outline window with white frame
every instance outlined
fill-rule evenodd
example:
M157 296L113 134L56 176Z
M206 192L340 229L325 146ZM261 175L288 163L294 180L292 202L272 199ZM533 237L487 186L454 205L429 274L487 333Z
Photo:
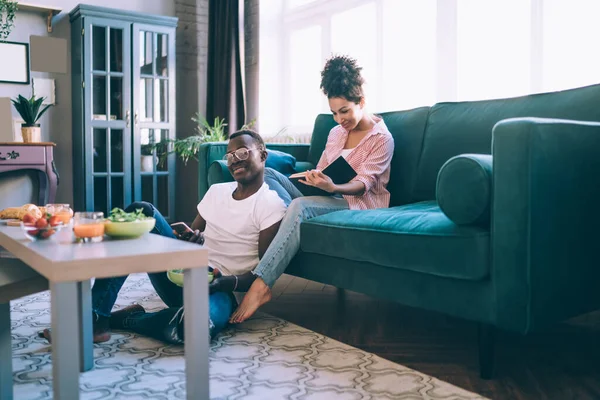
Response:
M374 112L407 109L447 101L476 100L516 96L544 91L561 90L600 82L600 26L597 22L600 15L600 0L260 0L260 29L259 122L261 132L266 138L284 130L288 136L310 134L317 113L330 113L327 100L320 90L320 71L331 54L346 54L357 59L363 70L368 108Z

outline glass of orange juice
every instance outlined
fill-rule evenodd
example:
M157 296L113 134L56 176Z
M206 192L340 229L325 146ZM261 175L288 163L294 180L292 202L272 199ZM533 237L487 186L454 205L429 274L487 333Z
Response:
M78 212L74 214L73 225L73 231L76 238L81 241L86 242L96 242L101 241L104 235L104 216L103 212Z
M56 215L62 222L64 226L69 225L74 214L72 209L71 209L69 204L48 204L44 207L46 207L46 212L52 215Z

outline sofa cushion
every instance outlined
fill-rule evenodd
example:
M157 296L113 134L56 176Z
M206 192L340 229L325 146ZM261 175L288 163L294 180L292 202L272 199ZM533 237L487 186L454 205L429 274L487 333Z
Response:
M436 197L439 206L446 216L459 225L474 225L489 226L492 183L492 155L465 154L451 158L442 167L438 175L436 191Z
M315 165L310 162L304 161L298 161L297 163L296 161L295 172L303 172L315 168Z
M538 117L568 119L584 121L600 121L600 84L585 87L549 93L543 93L513 98L478 101L454 102L439 103L432 107L427 121L422 152L419 163L416 181L413 194L414 201L433 200L435 196L437 175L442 165L453 156L469 153L484 154L491 154L492 138L492 129L496 123L507 118L520 117Z
M325 148L330 130L337 125L337 124L333 118L332 114L319 114L316 118L313 128L310 145L308 153L307 161L311 162L313 165L317 165Z
M377 114L382 117L394 139L394 154L391 163L391 168L390 181L387 187L391 195L390 202L390 206L395 206L412 203L414 202L412 191L414 187L417 173L417 169L423 143L423 137L430 107L423 107L404 111L396 111Z
M267 149L267 153L268 153L266 162L265 167L271 168L276 170L287 176L291 175L295 172L296 158L289 154L281 151L271 149Z
M320 254L339 258L366 262L384 266L444 277L468 280L480 280L489 275L490 250L490 235L488 229L472 226L458 226L446 217L434 201L429 201L384 209L339 211L316 217L301 224L301 248L303 252Z

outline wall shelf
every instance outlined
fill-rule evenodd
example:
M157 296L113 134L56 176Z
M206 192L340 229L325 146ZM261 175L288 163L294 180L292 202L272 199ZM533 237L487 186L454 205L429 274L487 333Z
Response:
M18 11L26 11L44 14L46 16L47 26L47 32L50 33L52 32L52 23L53 17L61 12L62 10L61 8L45 6L37 5L32 3L24 2L18 2Z

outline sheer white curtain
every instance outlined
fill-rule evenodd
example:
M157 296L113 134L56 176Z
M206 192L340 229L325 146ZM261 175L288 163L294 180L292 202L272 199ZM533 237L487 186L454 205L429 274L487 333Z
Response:
M319 90L320 72L326 59L335 53L347 54L356 58L364 68L369 109L375 112L413 108L443 101L475 100L516 96L532 93L566 89L600 82L600 0L260 0L260 131L266 138L284 129L287 136L309 133L318 112L329 112L326 99Z

